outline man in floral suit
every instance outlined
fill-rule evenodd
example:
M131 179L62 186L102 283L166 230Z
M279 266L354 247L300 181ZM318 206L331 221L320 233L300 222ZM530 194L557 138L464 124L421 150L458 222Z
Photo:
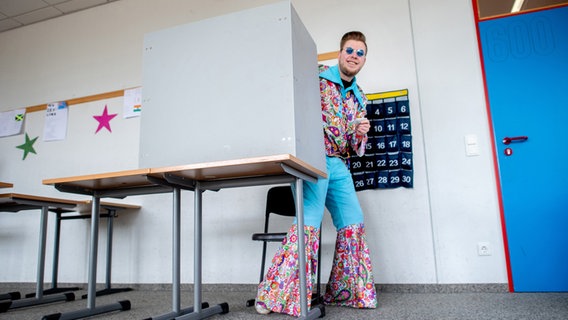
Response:
M355 77L365 64L367 52L366 38L362 32L352 30L341 37L337 66L319 66L322 117L328 179L320 179L315 183L304 181L304 206L307 273L308 305L310 305L317 266L317 254L319 247L319 231L325 208L330 212L337 234L333 265L324 297L324 303L357 308L377 308L377 300L363 219L363 213L356 194L349 168L350 154L364 155L370 123L366 118L366 97L356 82ZM264 279L259 285L255 307L258 312L264 314L275 312L296 316L300 315L300 290L299 286L296 224L294 223L276 253Z

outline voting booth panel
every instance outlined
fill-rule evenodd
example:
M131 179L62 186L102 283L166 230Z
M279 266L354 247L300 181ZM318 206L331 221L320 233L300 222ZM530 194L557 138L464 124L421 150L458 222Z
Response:
M317 67L317 50L314 42L288 0L272 4L178 26L145 35L143 61L143 89L140 143L140 167L157 167L265 156L279 154L290 154L325 172L325 165Z

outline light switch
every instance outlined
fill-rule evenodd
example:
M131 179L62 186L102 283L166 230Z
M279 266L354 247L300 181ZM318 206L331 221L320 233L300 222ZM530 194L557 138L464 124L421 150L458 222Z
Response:
M477 135L473 134L469 134L465 136L466 156L477 156L480 154L479 149L479 147Z

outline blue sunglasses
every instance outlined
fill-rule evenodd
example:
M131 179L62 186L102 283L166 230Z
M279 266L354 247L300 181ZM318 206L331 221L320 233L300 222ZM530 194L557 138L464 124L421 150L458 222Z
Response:
M359 57L363 57L365 55L365 51L362 49L360 49L356 51L356 55ZM346 49L345 47L345 52L350 55L355 51L352 47L347 47Z

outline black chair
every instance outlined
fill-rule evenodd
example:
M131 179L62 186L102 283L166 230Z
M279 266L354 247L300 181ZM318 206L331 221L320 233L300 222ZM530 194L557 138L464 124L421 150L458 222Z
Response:
M255 233L251 236L253 241L263 241L263 247L259 282L263 281L265 268L267 245L268 242L282 242L286 236L287 232L280 232L274 233L269 232L269 222L271 214L290 217L294 218L296 214L296 208L293 193L291 187L289 186L278 186L270 188L267 193L264 229L263 233ZM321 279L320 275L321 265L321 246L318 252L317 283L315 294L312 294L312 306L318 304L322 301L321 290ZM251 299L247 301L247 306L253 306L255 303L255 299ZM320 244L321 242L321 225L320 227Z

